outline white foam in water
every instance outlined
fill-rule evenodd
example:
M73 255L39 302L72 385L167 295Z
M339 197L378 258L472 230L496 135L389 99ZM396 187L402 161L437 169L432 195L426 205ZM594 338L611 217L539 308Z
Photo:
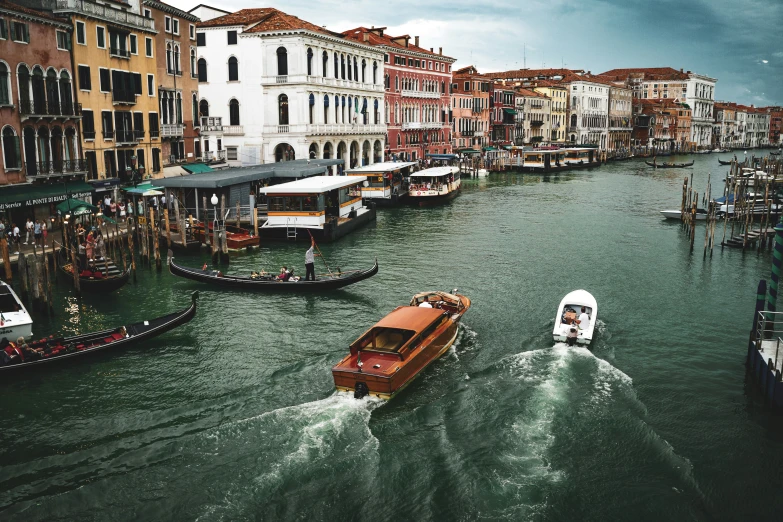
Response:
M449 349L447 354L457 360L459 360L458 349L463 345L469 345L477 338L478 334L463 323L459 323L457 337L455 341Z

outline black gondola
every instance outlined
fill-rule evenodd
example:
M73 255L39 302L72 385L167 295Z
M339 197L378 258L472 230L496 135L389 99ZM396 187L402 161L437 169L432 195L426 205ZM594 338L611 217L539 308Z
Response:
M0 367L0 372L35 367L58 361L70 360L76 357L104 351L108 349L144 340L150 339L188 322L194 317L197 308L198 292L194 292L191 297L191 305L186 309L150 320L101 331L64 338L47 338L28 343L29 347L33 350L42 349L43 353L30 360L22 360L18 354L8 362ZM26 359L33 356L27 354Z
M378 271L377 259L371 269L348 272L336 271L331 275L323 275L314 281L308 281L301 279L295 282L288 282L278 281L273 275L241 276L225 275L219 271L185 267L176 264L172 258L169 263L170 271L173 275L201 282L209 283L229 288L282 292L300 292L330 290L341 288L359 282L375 275Z
M689 167L694 165L694 161L687 163L660 163L660 164L653 162L649 161L645 161L646 165L656 168L684 168Z
M721 160L719 159L718 161L720 165L728 166L732 164L732 161L727 161Z
M104 260L103 259L94 261L96 276L79 275L80 290L92 293L108 293L117 290L123 286L129 281L131 273L131 267L124 271L117 267L110 259ZM60 259L60 268L71 281L73 279L72 264L61 252Z

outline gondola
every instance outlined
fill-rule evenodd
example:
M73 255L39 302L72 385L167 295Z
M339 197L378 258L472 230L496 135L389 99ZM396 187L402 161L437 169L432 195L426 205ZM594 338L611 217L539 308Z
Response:
M727 161L721 160L719 159L718 161L720 165L728 166L732 164L732 161Z
M131 267L123 271L114 264L111 260L96 260L95 263L96 272L100 272L100 276L95 277L91 276L79 275L79 281L80 289L87 292L102 293L112 292L119 289L129 281L131 273ZM60 259L60 269L66 274L68 278L73 279L72 264L61 252Z
M684 168L693 166L694 161L687 163L662 163L658 164L654 162L649 161L645 161L646 165L656 168Z
M343 272L338 269L331 275L320 275L316 281L308 281L301 279L295 282L291 281L285 282L276 280L274 275L241 276L227 275L215 270L185 267L175 264L173 257L169 262L170 271L173 275L201 282L208 283L229 288L279 292L300 292L330 290L341 288L359 282L375 275L378 271L378 265L377 260L372 268L366 270Z
M44 352L33 359L31 355L27 355L25 360L18 354L5 363L1 362L0 372L18 370L45 365L59 361L71 360L76 357L108 350L132 343L150 339L173 329L188 322L194 317L197 308L198 292L194 292L191 297L191 305L186 309L153 319L125 325L120 327L71 337L59 338L51 337L28 343L29 347L33 350L40 349Z

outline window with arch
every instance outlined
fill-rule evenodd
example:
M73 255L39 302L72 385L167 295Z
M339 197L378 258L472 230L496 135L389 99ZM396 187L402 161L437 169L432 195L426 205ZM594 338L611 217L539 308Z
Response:
M373 73L372 82L373 84L377 84L377 74L378 66L377 62L374 61L373 64Z
M14 169L21 169L21 152L19 138L14 128L10 126L3 127L2 136L2 143L4 164L5 170Z
M181 66L181 50L179 45L175 43L174 50L174 69L173 73L179 75L182 73Z
M59 92L60 102L62 110L62 114L67 115L72 115L74 110L71 86L71 80L69 72L64 70L60 72L59 87Z
M339 78L339 61L338 54L335 52L333 56L334 68L334 78L337 79Z
M10 91L11 93L10 84L10 79L9 68L5 62L0 62L0 105L10 105L10 98L11 100Z
M207 100L206 99L202 99L199 103L199 112L200 116L204 117L208 117L209 115L209 105Z
M344 80L346 77L345 56L341 54L340 59L340 69L341 73L340 77Z
M169 42L166 46L166 59L167 73L172 74L173 72L173 47Z
M239 81L238 66L238 61L236 57L233 56L228 59L228 77L229 81Z
M57 73L53 68L49 68L47 71L45 83L46 89L46 98L48 105L49 114L59 114L59 103L58 82Z
M397 145L398 149L402 144L401 137L398 133L397 138Z
M314 113L315 99L314 94L310 93L308 101L309 101L309 123L312 124L314 123Z
M356 57L354 57L353 60L354 76L354 80L357 81L359 80L359 74L358 61Z
M286 48L281 46L276 50L277 58L277 76L288 76L288 67L287 52Z
M313 72L313 52L311 48L308 48L307 53L307 74L312 76Z
M197 59L196 52L195 48L191 48L190 51L190 64L191 78L193 78L197 77Z
M398 91L399 91L399 79L398 75L395 75L395 90Z
M196 127L200 126L199 111L199 104L198 99L196 93L192 93L192 116L193 126Z
M198 61L198 80L200 83L204 83L208 81L207 70L207 64L205 58L200 58Z
M324 95L324 100L323 119L323 123L329 123L328 118L329 99L328 95Z
M231 99L229 103L229 125L240 125L239 102L235 99Z
M364 83L366 82L365 76L366 68L366 61L363 59L361 63L361 82Z
M278 96L278 105L279 125L289 125L289 116L288 97L285 93Z

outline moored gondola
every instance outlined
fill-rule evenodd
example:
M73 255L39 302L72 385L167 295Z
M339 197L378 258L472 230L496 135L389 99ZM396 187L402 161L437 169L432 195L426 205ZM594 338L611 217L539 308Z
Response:
M80 290L88 292L101 293L105 293L112 292L119 289L129 281L131 273L130 267L123 271L118 268L110 259L94 261L93 265L94 269L89 266L79 272L79 280ZM61 253L60 260L60 269L71 279L73 278L72 265Z
M718 161L720 165L728 166L732 164L732 161L727 161L721 160L719 159Z
M0 356L5 355L0 362L0 372L36 367L59 361L71 360L77 357L108 350L132 343L150 339L188 322L194 317L197 308L198 292L194 292L191 297L191 305L185 309L153 319L130 324L111 329L63 338L49 337L20 346L9 344L0 348L3 352Z
M175 264L173 257L169 262L170 271L173 275L201 282L229 288L278 292L300 292L330 290L341 288L359 282L375 275L378 271L378 264L376 259L374 266L369 269L345 272L338 269L333 271L329 274L321 275L314 281L309 281L302 279L295 281L279 281L274 274L258 274L246 276L227 275L215 270L187 267Z
M656 168L685 168L690 167L694 165L694 161L687 163L663 163L657 164L659 163L649 161L645 161L646 165Z

